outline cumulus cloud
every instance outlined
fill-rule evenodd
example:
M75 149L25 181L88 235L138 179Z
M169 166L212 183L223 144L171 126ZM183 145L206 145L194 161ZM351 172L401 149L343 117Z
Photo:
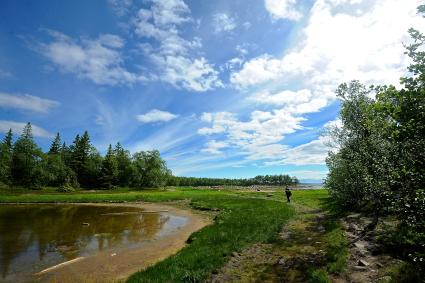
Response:
M236 20L230 16L224 13L218 13L213 15L213 24L215 33L228 32L233 30L237 27Z
M365 82L382 83L397 83L399 78L403 73L408 62L404 52L403 42L409 41L407 31L410 27L424 26L425 21L422 17L416 14L417 0L410 0L401 2L396 0L367 1L368 5L355 1L318 0L312 7L307 25L301 32L303 36L299 42L282 57L278 58L265 54L244 63L242 68L231 75L231 83L242 88L279 80L283 83L302 81L308 87L326 90L334 88L338 84L347 80L358 79Z
M12 121L4 120L0 120L0 132L5 133L7 133L11 128L14 133L19 135L23 130L27 123ZM53 137L53 134L44 129L43 128L36 125L32 124L33 135L36 137L49 138Z
M7 108L12 108L26 110L43 113L47 113L50 109L55 107L59 105L60 103L56 101L26 94L18 94L0 93L0 107Z
M252 94L248 99L255 103L274 109L257 115L271 118L263 119L275 119L276 113L283 113L297 123L291 125L293 130L301 129L305 114L319 111L336 99L335 90L340 83L356 79L368 84L396 84L404 73L409 62L404 52L403 44L409 41L407 30L411 27L425 26L425 19L416 14L416 7L420 4L415 0L401 1L393 0L351 1L317 0L311 9L306 26L301 31L301 37L281 58L265 54L244 62L239 69L234 69L230 76L230 82L237 88L248 89ZM268 149L282 158L267 161L269 165L276 164L323 164L327 153L326 137L322 137L303 145L293 148L282 148L283 132L274 141L270 141ZM265 1L268 7L280 4L284 7L295 4L295 1ZM216 133L224 125L215 123L211 128L201 129L201 133ZM337 125L341 122L335 121L324 128ZM232 131L225 128L224 133L227 134ZM275 16L279 8L274 6ZM289 90L288 86L298 86Z
M269 12L273 19L279 19L298 20L302 17L302 13L296 8L297 0L265 0L264 4L267 11Z
M179 29L182 24L193 21L190 15L190 10L183 0L159 0L155 1L149 1L151 5L150 9L140 9L136 17L133 21L135 28L135 32L139 37L150 38L158 42L158 47L155 47L148 43L140 45L141 50L151 61L156 66L157 72L155 78L169 83L177 87L180 87L192 91L202 92L223 86L213 65L208 62L204 57L194 55L202 45L200 38L194 38L190 40L183 38Z
M199 135L212 135L221 134L227 139L223 141L229 146L239 149L240 153L245 155L247 159L253 160L272 159L278 158L288 148L284 145L280 144L286 134L294 133L297 130L302 128L301 123L305 119L301 117L296 117L282 110L275 110L271 112L265 111L254 111L251 116L247 121L240 121L234 114L226 112L209 113L205 113L201 116L201 120L211 125L208 127L204 127L198 130Z
M94 39L84 38L74 39L60 32L49 30L48 33L52 36L52 41L45 43L39 43L38 51L62 71L75 74L81 78L88 79L97 84L104 85L130 84L145 79L145 78L134 73L127 71L124 66L123 57L119 50L124 46L124 41L118 36L110 34L104 34Z
M137 120L143 123L166 122L167 122L177 118L179 116L177 115L166 111L162 111L157 109L154 109L144 114L138 115L136 116Z

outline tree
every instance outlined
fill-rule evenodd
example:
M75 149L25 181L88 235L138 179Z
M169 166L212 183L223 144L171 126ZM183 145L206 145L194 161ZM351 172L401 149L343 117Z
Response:
M15 143L13 147L12 161L12 165L11 170L13 181L16 184L28 187L35 186L40 186L43 176L42 168L40 166L43 159L43 154L41 150L35 143L33 139L31 123L27 123L23 130L22 134Z
M118 164L111 145L109 145L107 153L105 157L102 162L102 165L100 175L100 185L105 188L110 188L114 187L117 183L119 172L118 168Z
M120 143L118 142L115 147L114 149L114 153L115 157L118 167L118 184L121 186L129 186L130 184L132 174L133 174L131 162L131 157L129 151L124 149Z
M132 185L135 187L157 187L164 186L167 182L168 178L171 173L169 169L167 169L165 161L160 157L160 151L154 150L143 152L145 151L138 152L133 155L133 162L132 160L133 170Z
M9 129L8 133L5 136L1 144L0 145L0 181L8 185L11 181L11 171L12 151L13 147L12 149L13 136L12 129Z
M51 154L59 154L61 150L61 140L60 135L61 134L57 133L52 143L48 153Z

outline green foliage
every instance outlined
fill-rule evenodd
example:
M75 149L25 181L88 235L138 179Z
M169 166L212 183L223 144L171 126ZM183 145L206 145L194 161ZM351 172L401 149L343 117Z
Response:
M294 176L292 177L288 175L259 175L253 178L243 179L210 178L183 177L173 176L169 178L167 185L174 186L223 186L241 186L264 185L268 185L285 186L296 185L299 183L298 179Z
M42 168L43 153L33 140L31 123L27 123L27 125L25 126L22 134L15 143L13 147L13 151L11 165L11 171L14 184L30 187L37 187L39 186L44 175Z
M330 171L325 183L334 199L344 206L354 209L361 209L371 212L376 216L384 214L392 214L398 217L400 224L393 240L402 251L399 255L405 255L422 275L425 271L425 201L425 50L425 36L416 30L410 28L409 32L413 40L412 44L406 47L407 53L413 62L408 69L411 75L401 79L402 89L397 89L393 86L365 87L356 81L341 85L338 90L338 96L342 99L341 114L342 127L330 131L339 151L328 155L327 162ZM425 10L424 6L420 6L419 11Z
M105 188L110 188L114 187L117 183L119 171L118 170L118 164L114 153L111 145L109 145L107 153L105 157L102 162L100 181L101 186Z
M159 151L155 150L154 151L138 152L133 155L133 172L132 185L135 187L157 187L164 186L167 182L167 180L171 172L167 169L165 161L161 159Z
M0 181L2 185L8 185L21 186L27 188L40 188L44 186L53 186L63 188L78 188L80 185L85 188L101 188L106 189L118 186L157 187L165 185L171 175L171 171L166 166L158 151L137 152L133 157L118 143L114 149L110 145L104 158L91 144L89 135L86 130L82 136L77 135L70 147L62 143L59 132L55 137L47 153L43 153L33 140L31 125L29 122L24 129L22 134L14 144L11 129L0 144Z
M315 269L310 271L309 272L309 281L307 282L314 283L330 283L332 282L326 270L322 269Z
M0 182L5 183L3 184L8 184L10 183L12 179L11 172L12 148L12 141L13 137L12 130L10 129L0 144Z

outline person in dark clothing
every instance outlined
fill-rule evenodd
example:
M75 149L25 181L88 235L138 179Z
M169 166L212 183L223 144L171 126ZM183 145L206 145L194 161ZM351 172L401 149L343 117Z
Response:
M287 198L287 202L290 202L290 199L292 195L292 193L288 187L286 187L285 192Z

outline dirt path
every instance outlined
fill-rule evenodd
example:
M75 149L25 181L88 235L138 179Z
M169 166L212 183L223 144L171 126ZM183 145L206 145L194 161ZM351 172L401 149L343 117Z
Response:
M340 219L333 219L325 211L294 204L298 215L284 225L276 243L267 244L258 243L239 253L234 253L226 265L210 277L209 282L217 283L232 282L277 282L294 283L309 282L309 271L316 269L326 269L329 262L327 252L330 239L326 235L333 229L329 227L335 225L335 221L342 224L342 231L348 243L357 238L363 230L372 220L356 214ZM379 248L376 243L376 234L372 233L366 237L348 246L347 264L345 270L339 274L330 274L330 281L337 283L389 282L388 267L400 262L387 255L379 254Z
M202 215L196 214L189 210L163 204L139 203L102 204L93 203L80 205L111 205L123 207L139 207L149 211L163 211L176 216L185 217L187 221L186 225L174 233L149 241L144 246L134 249L122 249L115 251L110 251L100 252L92 256L77 260L69 264L65 264L36 276L37 281L48 282L111 282L122 281L132 274L151 265L164 259L177 252L186 245L186 241L192 233L210 224L211 220L207 217Z
M224 282L306 282L306 272L310 267L323 265L324 259L324 244L322 239L325 229L322 224L324 222L325 216L322 211L310 209L305 207L297 206L298 215L287 223L283 228L276 243L270 244L256 244L245 250L240 253L234 253L230 261L216 274L212 275L209 281L215 283Z

